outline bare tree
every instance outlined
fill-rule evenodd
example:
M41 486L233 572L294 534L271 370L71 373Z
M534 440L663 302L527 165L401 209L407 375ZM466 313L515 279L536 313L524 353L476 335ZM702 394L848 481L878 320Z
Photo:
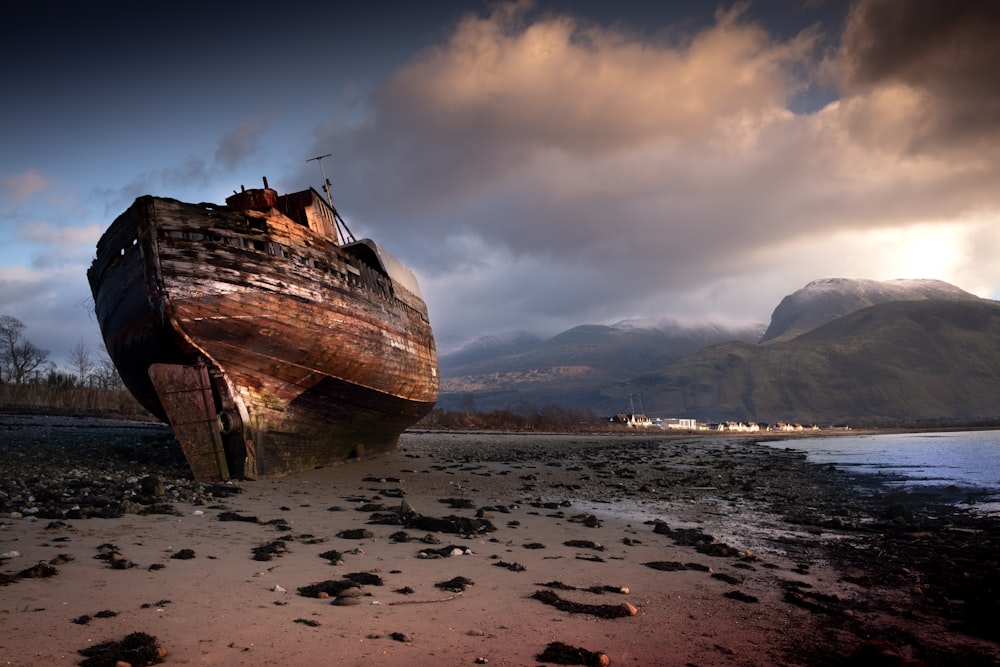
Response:
M37 370L46 363L49 352L39 348L22 337L25 326L20 320L8 315L1 315L0 320L0 382L24 383L31 373Z
M124 385L113 363L109 358L105 358L94 366L93 376L97 387L103 389L123 389Z
M74 373L81 384L85 383L95 367L95 363L85 342L81 339L71 350L69 356L69 367Z

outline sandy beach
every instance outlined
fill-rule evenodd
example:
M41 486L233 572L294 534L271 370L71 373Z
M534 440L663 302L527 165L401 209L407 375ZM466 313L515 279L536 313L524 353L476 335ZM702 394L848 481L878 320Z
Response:
M1000 665L1000 637L995 635L998 533L996 522L914 499L893 498L875 488L859 491L843 473L809 463L796 451L760 446L748 437L444 433L406 433L393 455L261 481L201 486L191 480L164 427L4 417L0 473L0 665L113 665L124 656L105 643L146 638L156 653L124 655L127 663L191 665L529 665L562 664L659 665Z

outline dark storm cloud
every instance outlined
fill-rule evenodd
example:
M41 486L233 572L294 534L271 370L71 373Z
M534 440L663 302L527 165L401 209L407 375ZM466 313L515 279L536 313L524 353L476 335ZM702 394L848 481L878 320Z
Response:
M1000 141L1000 77L996 74L1000 59L1000 3L990 0L861 0L851 9L843 41L846 90L851 93L868 91L883 85L901 85L913 88L921 97L923 123L914 131L912 147L916 150L931 151L953 144L977 147L988 141Z

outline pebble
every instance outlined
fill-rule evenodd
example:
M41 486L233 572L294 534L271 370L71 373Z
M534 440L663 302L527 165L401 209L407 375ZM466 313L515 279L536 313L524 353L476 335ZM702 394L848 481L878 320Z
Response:
M352 606L360 604L360 599L356 597L339 596L331 603L336 606Z
M363 593L360 587L350 587L344 589L339 593L338 597L355 597L353 598L361 597Z

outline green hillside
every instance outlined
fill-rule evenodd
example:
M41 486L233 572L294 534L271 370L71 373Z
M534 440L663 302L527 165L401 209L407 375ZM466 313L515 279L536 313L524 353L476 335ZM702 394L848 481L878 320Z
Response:
M986 300L947 300L887 302L848 314L788 341L767 344L727 343L706 348L659 371L642 374L628 383L608 386L601 393L609 403L624 392L641 393L647 414L692 417L707 421L746 420L770 422L890 424L904 422L964 422L1000 419L1000 303Z

